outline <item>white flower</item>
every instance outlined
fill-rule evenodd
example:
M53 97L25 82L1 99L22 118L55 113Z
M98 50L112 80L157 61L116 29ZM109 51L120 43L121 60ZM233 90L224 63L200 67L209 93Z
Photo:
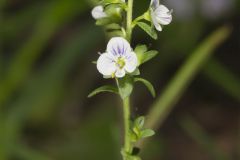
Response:
M104 11L104 10L103 6L99 5L101 6L95 6L97 7L93 8L92 13L93 18L97 20L98 19L99 19L107 17L107 15Z
M113 37L109 42L107 46L107 49L105 53L101 54L97 62L97 68L100 73L107 77L115 77L120 78L124 77L126 73L131 73L135 71L137 67L138 63L137 55L133 52L131 47L127 40L123 38L119 37Z
M150 9L151 18L153 23L155 27L158 31L162 31L162 26L160 25L167 25L171 23L172 19L171 11L165 6L164 5L160 5L159 0L151 0Z

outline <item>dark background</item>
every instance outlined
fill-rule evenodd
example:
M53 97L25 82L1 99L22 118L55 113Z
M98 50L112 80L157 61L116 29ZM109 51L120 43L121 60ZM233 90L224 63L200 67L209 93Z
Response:
M98 58L97 52L103 52L108 40L102 29L95 25L90 13L94 5L94 1L72 0L0 0L0 96L0 160L7 160L94 160L98 159L111 160L120 159L121 136L122 124L121 108L118 97L108 94L103 94L88 100L87 95L94 89L103 84L114 83L110 80L104 80L98 72L95 65L90 63ZM150 49L157 49L160 53L155 59L141 67L141 76L151 81L157 90L157 97L161 96L168 85L178 70L208 36L220 27L227 24L232 31L228 38L222 44L217 46L213 56L203 65L192 81L187 82L187 88L178 95L179 99L169 115L159 128L144 150L142 157L146 160L240 160L239 110L240 106L240 8L240 0L162 0L162 3L173 9L173 22L160 33L158 42L148 38L146 34L139 29L135 30L133 36L134 41L132 47L139 43L150 45ZM155 101L142 85L136 85L132 101L132 109L135 116L146 115ZM143 13L148 7L149 1L135 0L135 15Z

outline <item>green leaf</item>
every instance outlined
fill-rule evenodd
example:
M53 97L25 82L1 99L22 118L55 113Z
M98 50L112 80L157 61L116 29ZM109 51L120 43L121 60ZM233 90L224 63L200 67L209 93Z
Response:
M102 92L108 92L118 94L118 91L116 87L108 85L104 86L103 86L96 89L88 95L88 98L90 98Z
M139 140L140 137L141 131L139 128L135 127L131 130L133 130L133 134L134 132Z
M134 51L136 54L137 55L139 64L137 65L140 65L150 60L155 57L158 53L159 52L155 50L147 51L148 50L146 45L138 45L135 49Z
M150 92L154 98L156 95L156 93L154 88L152 84L148 81L142 78L134 78L135 83L136 82L140 82L144 84Z
M119 93L122 99L127 99L125 98L129 97L132 92L133 88L133 79L132 77L127 75L128 76L126 76L123 78L116 80L118 81L119 89Z
M130 136L131 142L137 142L138 140L138 135L136 135L136 132L135 134L132 130L130 133Z
M146 50L148 50L146 45L139 45L135 48L134 52L137 54L142 54L146 52L148 51Z
M137 22L137 25L142 29L150 36L154 39L156 40L158 37L157 32L149 25L143 22Z
M144 129L146 130L141 131L141 138L145 138L153 136L155 133L153 130L149 129Z
M134 122L134 126L140 129L142 129L144 125L145 119L145 117L143 116L141 116L137 118Z
M140 64L142 64L150 60L155 57L158 53L158 51L152 50L147 52L146 52L143 54L142 55L140 58Z

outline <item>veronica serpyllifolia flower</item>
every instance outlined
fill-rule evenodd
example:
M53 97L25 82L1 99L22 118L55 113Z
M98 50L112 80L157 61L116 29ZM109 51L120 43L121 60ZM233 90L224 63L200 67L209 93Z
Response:
M104 11L104 7L100 5L98 7L97 5L94 9L93 7L92 14L93 18L97 20L98 19L99 19L107 17L107 15Z
M172 20L172 16L171 11L166 6L162 5L160 5L159 0L151 0L150 9L151 18L153 23L155 27L158 31L162 31L162 26L160 25L166 25L170 24Z
M133 51L128 41L123 38L119 37L113 37L108 43L106 52L100 55L99 59L97 61L97 68L100 73L107 77L115 77L120 78L124 77L127 73L131 73L135 71L137 67L138 63L138 60L136 55Z

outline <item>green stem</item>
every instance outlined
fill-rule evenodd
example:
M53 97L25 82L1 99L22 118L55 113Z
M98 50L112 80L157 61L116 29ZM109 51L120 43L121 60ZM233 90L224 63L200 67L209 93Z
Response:
M129 137L130 129L130 100L131 99L127 98L123 100L123 107L124 123L124 133L125 131L124 140L124 151L127 153L131 154L131 149L132 151L130 136Z
M131 116L130 109L130 98L128 97L124 99L123 100L123 110L124 128L124 147L123 149L124 153L123 158L124 160L128 160L128 156L124 155L127 154L127 155L129 154L131 155L132 150L132 146L130 136L130 114ZM127 11L126 29L126 33L127 39L128 40L130 44L131 43L132 31L132 23L133 5L133 0L128 0ZM118 87L119 87L118 79L117 81L116 79L117 83Z
M126 155L131 154L132 150L132 146L130 136L130 114L131 116L130 109L130 98L128 97L124 99L122 99L123 107L123 117L124 125L123 123L124 127L124 146L122 152L123 150L122 157L123 155L123 160L128 160L128 156ZM117 84L119 91L120 89L119 82L117 78L116 79L116 84Z
M133 0L128 0L127 16L127 24L126 28L127 36L128 41L131 42L132 32L132 21L133 7Z
M137 22L143 19L144 19L144 15L142 15L138 17L133 21L132 26L132 28L134 28Z

